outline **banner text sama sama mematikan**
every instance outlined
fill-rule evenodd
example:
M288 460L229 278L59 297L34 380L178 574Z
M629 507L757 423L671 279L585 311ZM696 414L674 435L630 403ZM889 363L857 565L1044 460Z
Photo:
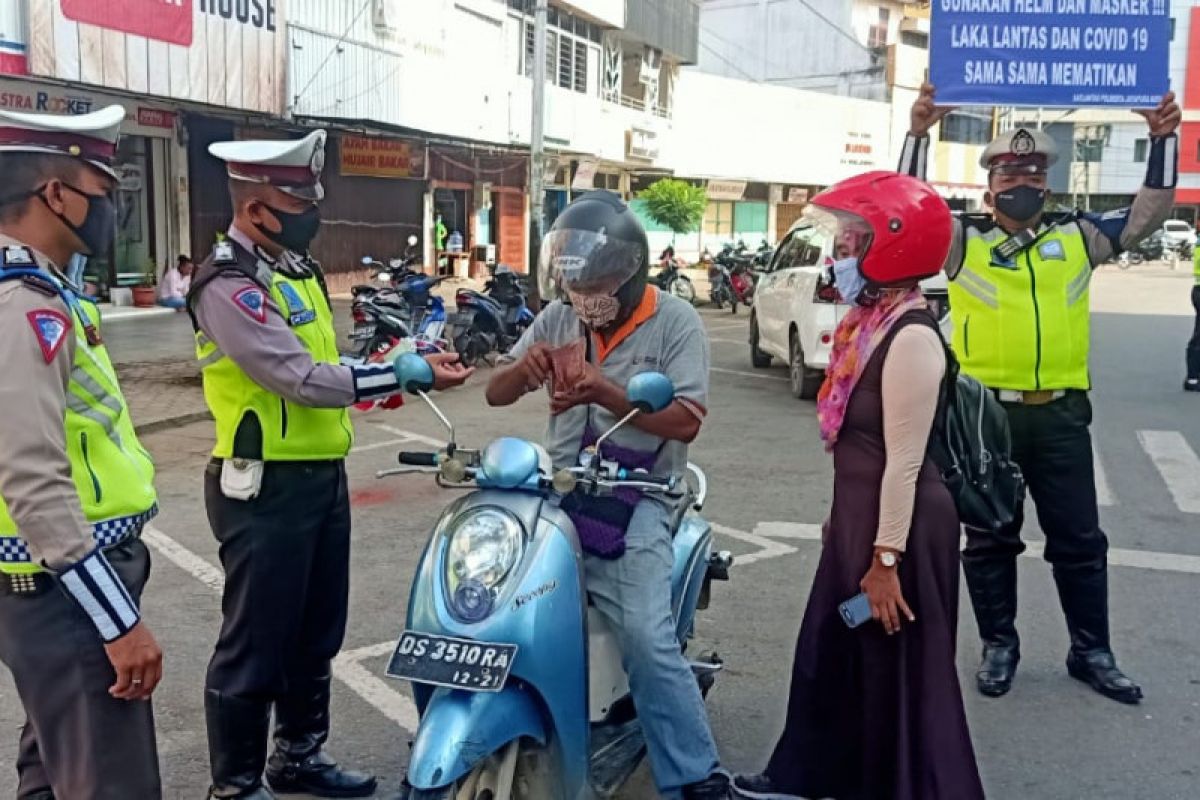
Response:
M1166 0L934 0L931 78L939 86L939 97L944 103L983 102L1018 105L1153 104L1166 88L1168 23Z

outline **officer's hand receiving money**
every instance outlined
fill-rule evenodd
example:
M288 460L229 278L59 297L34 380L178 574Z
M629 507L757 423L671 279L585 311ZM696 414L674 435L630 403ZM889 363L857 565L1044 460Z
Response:
M455 353L438 353L427 355L425 358L432 368L434 375L434 389L441 391L461 385L474 373L474 368L465 366L461 363L460 356Z

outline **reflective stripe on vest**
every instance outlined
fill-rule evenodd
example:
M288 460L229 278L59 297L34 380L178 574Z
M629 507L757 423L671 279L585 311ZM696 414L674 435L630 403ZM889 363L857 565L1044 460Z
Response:
M99 325L98 314L90 304L76 303L72 311L76 343L73 366L67 389L64 422L67 455L85 519L91 524L93 538L99 547L109 547L137 533L145 522L157 513L153 462L138 440L109 357L103 345L89 346L84 329L85 324ZM42 567L33 561L26 542L19 537L16 525L0 497L0 573L32 573L42 571Z
M261 457L266 461L330 460L344 458L353 444L353 434L347 410L302 406L286 400L258 385L203 332L196 332L196 351L202 373L205 398L215 420L217 441L212 454L218 458L232 458L234 440L241 421L251 411L259 418L263 436ZM316 363L337 364L339 360L332 311L315 277L300 279L287 277L277 272L273 274L271 297L275 305L291 323L292 330ZM208 285L204 291L222 291L218 283Z
M1200 286L1200 241L1198 241L1197 245L1194 249L1193 255L1194 265L1194 276L1196 285Z
M995 263L991 249L1008 236L998 228L985 232L967 227L963 268L948 285L953 328L952 345L964 371L989 387L1025 391L1091 388L1088 367L1090 327L1090 286L1092 270L1082 233L1075 222L1054 227L1007 265Z

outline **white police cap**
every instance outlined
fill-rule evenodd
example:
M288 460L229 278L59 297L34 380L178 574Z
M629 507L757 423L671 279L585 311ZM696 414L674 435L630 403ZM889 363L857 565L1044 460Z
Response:
M1041 163L1047 168L1057 162L1059 156L1057 144L1048 134L1035 128L1020 127L1003 133L988 144L981 155L980 166L987 169L1002 163Z
M77 115L26 113L0 110L0 152L48 153L78 158L89 163L113 177L118 177L113 169L121 125L126 113L122 106L114 104L93 112Z
M226 162L229 175L231 179L272 185L284 192L302 199L316 201L322 199L324 194L320 179L324 163L324 151L327 133L319 128L301 139L289 140L244 140L215 142L208 147L210 154Z

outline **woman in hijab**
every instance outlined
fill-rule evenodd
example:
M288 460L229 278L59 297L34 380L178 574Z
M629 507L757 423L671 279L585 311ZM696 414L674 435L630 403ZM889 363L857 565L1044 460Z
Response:
M837 800L976 800L983 796L955 666L955 642L959 585L959 523L954 503L927 451L946 367L945 348L917 283L941 270L951 243L951 216L945 203L926 183L895 173L874 172L850 179L815 197L807 214L817 236L833 237L833 277L842 300L853 307L838 326L826 380L817 399L821 435L834 460L834 496L822 552L798 638L785 729L763 774L735 777L737 795L758 800L831 797ZM865 622L852 629L838 608L858 594Z

